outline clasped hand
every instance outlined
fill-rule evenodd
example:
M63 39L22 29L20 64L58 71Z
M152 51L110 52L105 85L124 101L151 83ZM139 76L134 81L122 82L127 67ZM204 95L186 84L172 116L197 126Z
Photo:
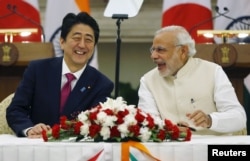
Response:
M210 116L205 113L204 112L200 110L197 110L192 113L187 113L186 116L187 116L189 120L193 121L194 125L198 127L209 128L211 125L211 120Z
M200 127L207 128L211 127L211 122L212 124L211 117L202 111L201 110L197 110L192 113L187 113L186 116L189 120L191 120L196 127ZM189 127L189 124L185 122L181 121L176 125L178 125L180 130L182 131L183 129L183 127L188 127L194 131L196 130L194 129Z
M42 132L43 130L47 131L51 130L51 127L48 125L42 124L44 123L41 123L37 124L33 127L27 131L27 137L30 138L41 138L42 136Z

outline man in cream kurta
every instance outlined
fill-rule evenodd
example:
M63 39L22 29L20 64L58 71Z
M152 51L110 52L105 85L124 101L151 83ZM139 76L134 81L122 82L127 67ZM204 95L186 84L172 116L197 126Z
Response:
M178 26L172 26L161 29L156 33L151 50L151 57L158 67L153 69L147 73L141 78L139 92L139 100L138 107L149 113L159 115L164 119L169 119L175 123L180 123L180 122L197 129L196 134L209 135L220 135L227 134L241 130L246 127L246 115L244 109L239 102L231 83L221 67L217 64L200 59L191 57L195 54L194 43L186 30ZM178 33L182 33L181 37Z

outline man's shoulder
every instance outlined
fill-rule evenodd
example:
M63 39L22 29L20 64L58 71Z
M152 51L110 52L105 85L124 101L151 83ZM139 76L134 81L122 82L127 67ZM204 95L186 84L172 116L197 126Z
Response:
M108 77L101 72L95 68L89 65L87 65L86 69L85 69L87 73L88 74L92 75L94 77L98 77L98 79L100 79L104 81L112 82Z
M207 66L214 67L216 67L221 66L219 65L214 62L199 58L193 58L196 64Z
M209 73L213 75L215 75L213 74L219 70L217 69L222 69L222 67L220 65L210 61L198 58L195 58L195 62L194 66L195 70L194 68L193 73L194 71L199 72L199 74L203 73L204 74L207 76L209 75Z
M46 58L34 60L31 61L30 64L31 65L46 64L58 62L62 61L62 58L60 57L52 57L50 58Z

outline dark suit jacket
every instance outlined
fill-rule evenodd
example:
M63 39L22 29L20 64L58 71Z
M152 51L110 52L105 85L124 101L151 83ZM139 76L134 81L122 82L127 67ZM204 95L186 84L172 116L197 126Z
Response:
M38 123L44 123L52 126L56 123L59 123L59 119L60 115L64 115L71 119L77 116L79 112L89 109L99 104L99 102L105 102L107 97L111 97L111 93L114 86L110 80L96 69L88 65L83 72L68 98L67 102L65 104L62 114L59 113L61 84L62 62L62 57L52 58L42 60L38 60L31 62L25 71L21 82L15 93L13 100L7 109L6 114L7 122L14 132L19 136L23 136L22 131Z

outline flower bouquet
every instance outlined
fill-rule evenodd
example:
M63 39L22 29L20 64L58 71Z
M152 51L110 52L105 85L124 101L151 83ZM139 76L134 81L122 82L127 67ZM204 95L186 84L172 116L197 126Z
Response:
M186 132L180 132L178 127L169 120L163 120L158 116L151 115L137 108L133 105L127 105L126 101L124 101L122 97L115 98L117 99L107 98L106 102L100 104L94 108L85 111L78 114L77 118L74 120L68 120L64 115L60 119L60 123L53 126L50 132L43 131L42 133L44 141L59 141L67 139L73 138L74 141L94 141L117 142L122 142L131 140L141 142L159 142L176 140L177 141L189 141L191 138L191 132L188 128Z

